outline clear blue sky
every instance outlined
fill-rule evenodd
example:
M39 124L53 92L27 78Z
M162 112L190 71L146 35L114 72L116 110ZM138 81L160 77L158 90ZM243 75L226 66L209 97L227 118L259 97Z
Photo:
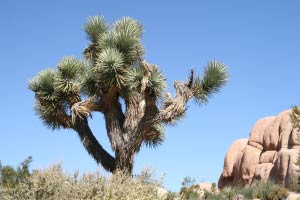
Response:
M27 89L28 80L42 70L49 67L54 67L63 56L70 55L82 58L82 50L89 44L82 28L88 16L103 15L110 23L122 16L130 16L139 20L144 26L143 42L146 50L146 59L160 67L168 79L169 88L173 91L173 81L186 79L189 69L193 67L200 72L207 62L214 59L220 60L229 67L230 82L221 92L213 97L207 106L200 107L191 102L185 119L173 127L167 128L167 137L165 143L156 150L144 148L136 157L134 171L139 172L143 167L152 166L158 176L166 172L164 184L168 189L178 190L182 180L185 176L195 177L198 181L217 181L222 170L224 156L231 143L236 139L247 137L255 121L262 117L276 114L296 104L300 104L299 86L300 62L300 4L298 0L282 1L277 0L262 1L258 0L240 1L218 1L210 0L178 1L164 0L142 1L138 0L118 1L83 0L53 0L49 1L31 0L22 1L12 0L2 0L0 4L0 61L1 69L0 88L1 94L0 103L1 107L0 156L1 163L16 166L29 155L33 156L32 168L43 168L57 161L62 161L65 168L70 171L77 169L83 172L94 170L98 167L93 159L86 153L75 132L64 130L53 132L44 127L33 111L34 94ZM91 123L95 134L104 146L110 150L110 146L106 138L103 117L97 114Z

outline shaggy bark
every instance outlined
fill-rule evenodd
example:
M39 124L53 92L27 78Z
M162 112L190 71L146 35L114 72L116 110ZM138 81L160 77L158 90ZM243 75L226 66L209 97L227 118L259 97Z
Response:
M76 128L85 147L97 162L102 164L104 168L113 171L117 169L122 170L130 174L132 173L134 157L135 152L139 151L143 141L149 139L157 137L159 133L152 127L156 124L161 123L171 123L184 115L187 101L193 96L193 93L189 86L189 83L179 81L175 81L174 85L176 92L175 97L173 98L167 95L163 100L161 109L158 108L157 95L149 88L142 86L143 93L132 93L127 99L125 103L126 107L125 113L123 113L119 99L120 97L116 88L111 88L106 92L101 91L103 95L99 101L95 102L91 100L87 100L76 103L72 108L73 118L81 119ZM112 148L115 152L115 158L108 154L97 141L93 135L87 124L86 119L83 120L81 116L87 117L94 111L103 113L105 119L107 132ZM142 82L146 82L150 75L149 74L154 67L148 64L145 70L149 70Z
M100 144L93 134L89 126L86 118L84 117L77 116L74 122L74 126L73 129L77 132L80 139L83 145L89 154L94 158L96 162L101 164L105 169L111 172L113 172L116 168L115 164L115 160Z
M130 147L124 145L124 146L121 147L121 150L116 151L115 155L116 157L116 168L114 169L120 170L128 174L132 174L133 166L134 157L134 153Z

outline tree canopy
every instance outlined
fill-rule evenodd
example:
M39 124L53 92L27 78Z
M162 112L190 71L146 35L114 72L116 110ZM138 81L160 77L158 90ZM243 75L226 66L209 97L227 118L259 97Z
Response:
M175 94L174 98L166 90L166 78L158 67L145 61L144 49L141 38L143 32L141 24L136 20L129 17L124 17L118 20L111 25L107 24L103 16L96 16L88 19L84 28L90 42L83 52L85 59L79 60L73 57L65 57L58 63L56 68L43 70L29 82L29 89L35 93L35 111L40 118L47 127L53 129L68 128L76 131L89 154L106 169L110 171L117 169L132 171L134 153L139 151L143 144L149 147L156 147L162 143L164 138L164 126L175 122L184 116L187 109L186 104L191 98L201 105L207 103L212 94L218 92L228 79L227 67L218 61L210 61L205 68L202 76L197 75L195 71L191 70L187 80L174 82ZM115 156L110 155L101 145L89 128L88 121L93 112L101 112L104 116L107 133L112 149L115 153Z

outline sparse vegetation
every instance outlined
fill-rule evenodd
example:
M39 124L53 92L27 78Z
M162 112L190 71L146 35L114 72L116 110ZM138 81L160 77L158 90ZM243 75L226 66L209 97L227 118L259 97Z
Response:
M70 174L63 170L61 164L55 164L46 169L40 170L34 170L30 173L29 168L32 158L28 157L15 169L9 166L4 166L0 165L1 172L0 197L1 200L39 200L43 199L52 200L100 200L191 200L196 200L200 199L217 200L252 199L257 198L261 200L279 200L288 197L288 189L270 182L255 182L252 186L243 188L234 188L228 187L218 191L214 182L209 192L205 190L200 192L199 186L194 178L189 177L185 177L182 183L182 187L179 193L169 192L162 188L163 176L159 181L153 175L153 170L149 169L145 169L138 175L131 176L121 171L117 171L108 177L103 176L98 169L98 171L81 175L77 172ZM163 193L158 192L161 188ZM12 173L5 173L8 171Z
M211 190L212 193L215 193L217 190L216 183L212 183Z
M1 162L0 165L0 183L1 187L15 187L18 183L23 182L25 181L28 176L30 176L29 167L29 166L32 161L32 157L30 156L27 158L22 162L20 164L17 168L18 169L15 169L11 166L8 165L2 166Z
M235 188L227 187L221 190L218 194L214 193L208 193L208 194L205 199L212 200L226 199L228 200L239 199L243 197L245 199L250 199L271 200L276 200L285 199L288 195L288 190L282 186L280 185L275 184L272 182L256 182L251 186L243 188Z
M179 194L180 194L180 199L186 199L190 200L199 199L199 195L197 191L195 191L195 190L198 185L195 185L196 181L195 178L187 177L185 177L181 185L182 185L182 187Z
M166 199L167 195L163 198L158 197L157 190L156 188L160 186L160 181L155 181L150 171L143 171L140 175L133 178L121 172L115 172L115 174L107 178L101 175L99 171L92 173L87 173L81 176L79 176L77 172L70 174L64 172L60 164L56 164L44 170L34 170L33 172L25 181L19 182L13 187L7 187L1 186L0 195L0 199L11 200L38 200L42 199L53 200L84 200L86 199L91 200L95 199L108 200L149 200Z

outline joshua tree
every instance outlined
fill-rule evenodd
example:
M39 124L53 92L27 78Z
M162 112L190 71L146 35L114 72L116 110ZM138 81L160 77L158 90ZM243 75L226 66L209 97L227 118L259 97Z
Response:
M187 109L186 104L192 97L200 104L206 104L211 94L217 92L227 81L227 71L224 65L216 61L209 62L202 77L197 76L192 69L186 81L174 81L175 93L174 97L165 91L166 79L156 65L150 64L144 60L144 50L141 42L142 28L138 21L127 17L117 20L112 26L108 26L103 17L96 16L89 19L84 27L90 41L84 52L85 60L81 61L71 57L63 58L58 64L56 69L49 69L42 71L30 81L29 87L35 94L35 111L47 127L54 129L64 128L74 130L78 135L84 147L91 156L107 170L112 172L117 169L132 173L134 154L139 151L143 144L149 147L155 147L163 142L164 136L164 125L174 123L184 115ZM105 120L107 133L114 155L110 155L101 145L95 137L88 124L88 119L95 111L103 114Z

